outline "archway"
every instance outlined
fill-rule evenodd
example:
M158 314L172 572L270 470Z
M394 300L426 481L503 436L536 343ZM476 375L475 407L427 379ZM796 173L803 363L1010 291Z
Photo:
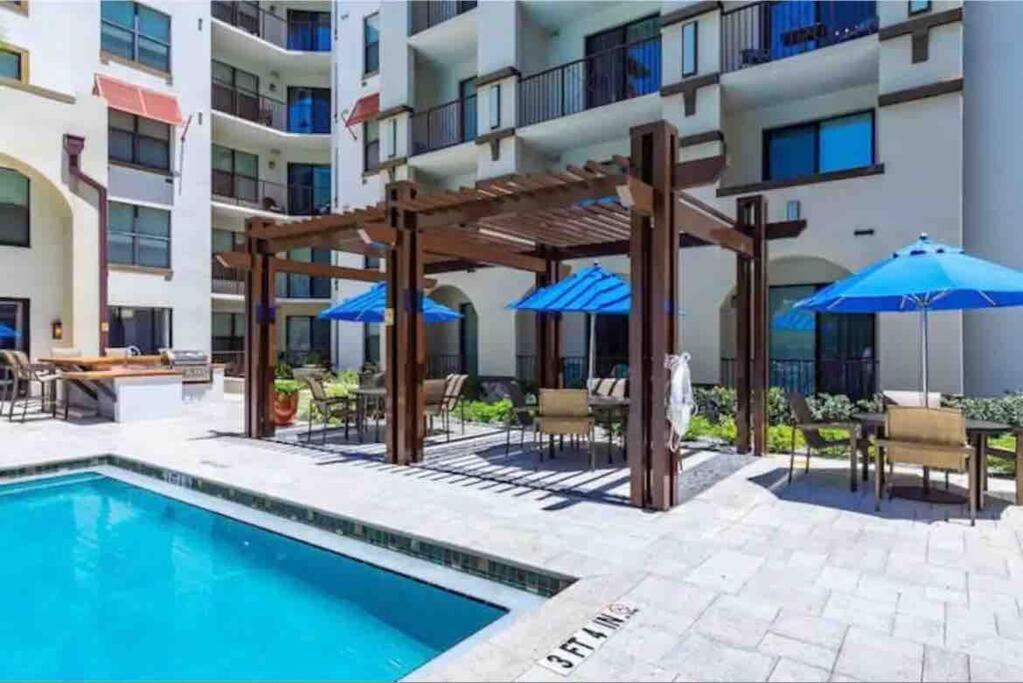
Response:
M428 325L425 329L427 349L427 373L429 377L441 377L453 373L461 373L476 377L479 373L478 350L478 318L476 310L471 300L461 289L452 285L442 285L428 295L435 301L461 314L462 318L451 322Z
M871 395L877 390L877 342L876 315L858 315L815 314L794 309L792 305L823 287L848 275L848 270L826 259L813 256L787 256L770 261L769 324L770 384L785 390L811 394L817 393L844 394L856 399ZM735 313L732 291L721 304L719 311L721 350L721 384L732 386L735 380L734 357Z

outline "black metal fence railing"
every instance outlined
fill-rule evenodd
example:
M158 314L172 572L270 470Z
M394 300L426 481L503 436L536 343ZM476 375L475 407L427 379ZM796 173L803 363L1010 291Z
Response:
M415 155L448 147L475 139L477 132L477 117L476 96L472 95L465 98L452 101L413 115L411 119L411 154Z
M322 348L320 349L288 349L278 352L278 362L284 362L293 367L299 367L307 365L325 367L329 367L331 359L331 353L329 348Z
M723 13L721 28L721 54L722 72L728 72L793 56L877 32L878 24L876 1L855 0L808 2L780 2L768 0L745 5Z
M427 359L427 378L443 378L450 374L460 374L463 372L462 367L462 359L459 354L430 354Z
M244 295L245 289L244 277L242 271L235 269L226 267L214 256L212 259L211 271L212 277L212 292L216 294Z
M225 376L232 377L244 377L244 350L229 350L227 351L213 351L211 355L211 361L216 364L223 364L225 367Z
M285 102L278 100L213 79L211 86L211 100L213 109L268 127L284 132L288 131L287 120L287 114L288 108Z
M808 395L816 393L843 394L854 400L872 397L878 391L878 362L873 359L770 359L769 380L770 386L780 388L786 392L795 391ZM735 387L735 359L721 358L721 385Z
M617 47L525 77L519 81L519 125L524 126L565 116L620 101L658 92L661 85L661 55L660 36Z
M411 18L410 25L410 35L414 34L453 18L458 15L475 8L478 3L474 0L421 0L410 3Z
M518 354L516 357L516 365L515 378L521 383L532 384L536 382L538 378L536 356L531 354Z
M329 188L325 189L304 185L286 185L219 170L213 168L211 180L211 193L220 200L226 200L231 203L294 216L322 215L330 212Z
M588 361L586 356L562 356L560 365L563 383L566 388L576 388L583 387L588 373ZM598 356L594 364L595 377L611 377L628 378L628 356ZM527 383L534 383L538 381L538 368L536 356L532 354L518 354L516 358L516 380Z
M314 19L286 19L272 12L263 9L255 2L247 2L212 0L211 5L211 13L213 17L265 40L283 49L312 52L329 52L331 48L329 12L313 13L303 12L304 16L318 17Z

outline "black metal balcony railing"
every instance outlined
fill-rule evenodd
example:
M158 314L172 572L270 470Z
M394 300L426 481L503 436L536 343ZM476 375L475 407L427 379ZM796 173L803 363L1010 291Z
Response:
M238 88L232 85L213 79L211 96L213 109L228 114L281 131L287 131L287 112L288 108L285 102L256 93Z
M239 270L226 267L219 262L215 256L212 259L211 271L212 277L212 292L216 294L244 295L244 281L243 272Z
M322 215L330 212L330 204L329 189L300 185L287 185L213 169L211 180L211 192L219 200L226 200L237 205L252 207L294 216Z
M461 356L458 354L430 354L427 359L427 378L443 378L450 374L461 374L463 365Z
M455 100L416 114L411 118L411 149L413 155L440 149L475 139L477 132L477 117L476 96L472 95L463 99Z
M563 385L568 388L576 388L583 387L588 373L588 361L586 356L562 356L560 365ZM598 356L594 364L595 377L619 377L626 378L628 374L628 358L624 356ZM517 354L516 359L516 379L522 382L532 384L538 380L538 369L536 356L532 354Z
M723 12L721 30L722 72L728 72L781 59L874 33L878 30L877 8L875 1L850 0L846 1L794 2L761 1Z
M661 85L661 57L660 36L617 47L525 77L519 81L519 123L523 126L565 116L620 101L658 92Z
M872 397L878 390L878 362L872 359L770 359L769 382L771 387L778 387L787 392L796 391L808 395L816 393L843 394L854 400ZM735 387L735 359L721 358L721 384L731 387Z
M319 20L305 19L286 19L262 8L255 2L247 2L212 0L211 5L211 13L213 17L243 30L283 49L313 52L329 52L331 48L329 18ZM328 17L329 13L321 13Z
M455 17L476 7L478 3L474 0L421 0L410 3L411 18L410 27L410 35L414 34Z

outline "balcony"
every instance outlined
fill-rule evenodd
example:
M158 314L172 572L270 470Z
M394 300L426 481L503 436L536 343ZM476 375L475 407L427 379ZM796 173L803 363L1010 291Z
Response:
M661 86L661 51L660 36L620 46L522 78L519 83L519 126L525 126L562 117L618 102L658 92Z
M211 181L211 191L216 201L220 201L250 208L293 216L323 215L330 212L330 187L320 187L297 185L287 185L213 169Z
M283 132L288 132L287 117L287 103L257 93L237 88L229 84L214 79L212 83L212 109Z
M723 12L721 26L722 72L726 73L787 58L875 33L878 29L877 7L874 1L851 0L847 1L795 2L758 2Z
M411 118L411 154L416 155L445 148L475 139L477 132L476 96L472 95L463 99L455 100L416 114Z
M286 19L259 7L257 3L250 2L220 1L215 0L211 4L211 15L215 18L285 50L307 52L331 52L331 38L330 15L326 12L293 11L293 15Z
M437 25L475 8L478 3L474 0L421 0L417 2L410 3L410 36Z
M243 272L239 270L226 267L218 261L215 256L211 258L212 264L211 270L212 274L212 294L234 295L239 296L244 295L244 279Z

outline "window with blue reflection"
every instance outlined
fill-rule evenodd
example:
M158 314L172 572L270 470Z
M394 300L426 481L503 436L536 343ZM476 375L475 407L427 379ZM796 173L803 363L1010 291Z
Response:
M331 51L330 12L324 12L301 10L288 10L288 50L322 52Z
M693 21L683 26L682 33L682 50L683 54L682 71L682 77L688 77L697 74L697 22Z
M765 148L767 159L765 166L766 176L765 180L784 180L814 174L816 162L816 124L810 124L769 131L764 134L767 136Z
M329 88L289 87L288 92L288 131L298 133L330 133L330 92Z
M873 116L871 112L823 121L819 125L819 173L865 167L874 164L873 147L874 133Z

